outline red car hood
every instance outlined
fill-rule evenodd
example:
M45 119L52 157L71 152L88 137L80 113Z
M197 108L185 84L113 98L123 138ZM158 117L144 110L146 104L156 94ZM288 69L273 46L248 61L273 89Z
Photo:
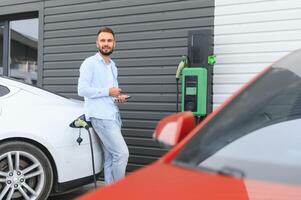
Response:
M135 172L129 175L124 179L116 183L106 187L101 188L78 199L81 200L90 200L99 199L110 200L114 199L137 200L162 200L160 199L182 200L186 199L191 200L229 200L286 200L294 200L301 199L301 186L287 185L249 180L238 179L215 174L210 174L205 172L178 167L160 162L156 162L156 163Z
M222 176L183 168L158 162L154 164L129 175L124 179L110 186L102 188L80 198L80 200L103 199L108 200L115 199L138 200L144 200L165 199L180 200L187 199L191 200L210 199L218 200L225 199L237 199L241 200L248 199L247 193L243 181L235 178Z

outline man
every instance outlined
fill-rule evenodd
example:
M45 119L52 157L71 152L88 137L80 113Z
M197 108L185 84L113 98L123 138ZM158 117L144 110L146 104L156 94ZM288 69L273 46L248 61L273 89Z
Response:
M85 114L87 119L91 121L93 127L97 134L100 138L104 146L104 172L105 184L110 184L124 177L129 155L129 152L127 146L121 133L121 121L118 107L115 103L115 101L122 103L126 102L127 95L122 95L121 90L118 86L117 77L117 69L114 62L109 58L115 47L115 35L112 29L105 27L100 29L97 35L96 45L98 52L94 55L84 60L80 68L80 74L78 82L78 92L79 96L83 96L85 100Z

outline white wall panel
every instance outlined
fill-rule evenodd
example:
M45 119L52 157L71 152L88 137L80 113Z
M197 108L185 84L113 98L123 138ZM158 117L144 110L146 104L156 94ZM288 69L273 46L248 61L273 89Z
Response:
M297 0L216 0L215 2L216 10L215 8L216 14L216 16L221 15L229 15L243 13L267 12L271 12L279 10L286 10L290 9L301 8L301 1Z
M264 68L268 66L288 53L293 51L301 47L301 0L215 0L215 18L214 22L215 26L214 35L214 52L217 57L217 62L214 67L213 95L213 102L214 108L216 108L248 81Z
M257 63L252 63L250 64L244 64L243 66L239 65L227 64L221 64L218 66L214 67L214 73L217 74L241 74L256 73L263 68ZM267 63L261 63L261 65L266 66L269 64Z
M301 40L300 30L286 30L282 31L272 32L274 31L268 32L255 32L249 33L227 34L222 34L222 33L215 38L215 43L217 49L220 45L227 44L238 44L259 43L265 42L286 41L293 41L293 42Z

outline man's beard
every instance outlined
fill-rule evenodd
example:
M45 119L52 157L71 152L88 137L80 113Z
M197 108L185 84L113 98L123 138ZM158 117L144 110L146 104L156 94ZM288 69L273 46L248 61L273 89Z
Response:
M101 48L98 48L99 51L102 55L107 56L111 55L112 54L114 49L113 48L109 51L108 52L104 52Z

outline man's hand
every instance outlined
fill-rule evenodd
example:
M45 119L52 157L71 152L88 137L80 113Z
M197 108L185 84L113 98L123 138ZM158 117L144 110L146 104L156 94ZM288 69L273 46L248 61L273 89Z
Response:
M109 88L109 96L116 97L118 97L120 95L121 91L121 89L120 88L112 87L114 88Z
M127 101L128 95L119 95L116 99L117 102L120 103L125 103Z

